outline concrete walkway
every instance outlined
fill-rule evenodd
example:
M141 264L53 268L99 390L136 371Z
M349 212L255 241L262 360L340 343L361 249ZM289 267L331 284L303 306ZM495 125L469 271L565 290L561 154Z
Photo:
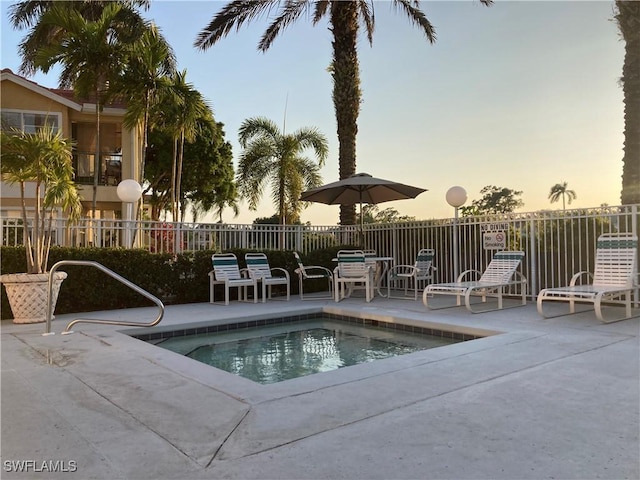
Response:
M169 307L159 328L199 322L226 322L251 316L323 308L335 313L388 319L401 317L410 323L434 323L455 329L478 329L502 333L481 339L268 385L260 385L124 335L131 327L77 324L72 335L59 335L68 322L78 317L149 321L156 315L153 308L58 316L53 324L56 335L43 337L44 325L16 325L3 320L1 335L2 478L161 479L423 479L640 479L640 319L601 325L592 312L549 319L539 318L534 305L477 315L469 314L463 307L428 312L420 302L376 298L370 305L355 297L336 304L330 301L274 301L259 305L235 303L227 307L198 304Z

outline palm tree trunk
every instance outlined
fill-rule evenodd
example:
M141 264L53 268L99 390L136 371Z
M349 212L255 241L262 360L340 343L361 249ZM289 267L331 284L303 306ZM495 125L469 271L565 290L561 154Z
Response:
M625 56L621 81L624 95L624 116L625 120L624 131L624 150L621 200L622 204L635 204L640 203L640 27L640 2L634 1L625 1L617 0L618 14L616 18L625 43Z
M178 155L178 161L176 179L176 196L177 200L176 209L178 215L181 215L182 208L180 208L181 202L181 183L183 163L184 153L185 136L184 129L181 133L180 144ZM177 221L177 215L174 221Z
M39 180L36 182L35 193L36 206L35 205L32 241L33 259L33 267L34 271L29 273L43 273L41 269L41 263L40 226L41 200L41 184Z
M356 138L358 129L357 122L361 97L359 70L359 65L357 53L358 13L358 2L346 1L331 2L331 23L333 31L333 62L332 66L333 88L333 100L337 123L337 132L339 143L339 178L344 179L356 173ZM356 213L355 205L340 205L340 225L355 225Z
M100 169L100 99L100 94L99 85L96 88L96 146L94 164L94 177L92 197L92 218L96 219L97 201L97 191Z
M27 215L26 211L25 192L25 184L22 180L20 183L21 205L21 211L23 226L23 241L25 246L26 256L27 269L27 273L35 273L34 268L35 263L34 262L33 252L31 238L29 234L29 229Z
M175 221L177 220L176 199L176 185L177 163L177 145L178 139L174 137L173 144L173 158L172 167L171 190L171 207L173 220Z

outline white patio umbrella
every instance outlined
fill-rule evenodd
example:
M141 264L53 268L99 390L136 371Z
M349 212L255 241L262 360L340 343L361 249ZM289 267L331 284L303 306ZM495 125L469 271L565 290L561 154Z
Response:
M357 173L345 179L327 184L323 186L303 192L300 200L332 205L339 204L349 205L358 203L360 207L360 223L361 229L363 224L363 212L362 207L363 203L376 204L390 201L414 198L427 190L388 180L373 177L366 173Z

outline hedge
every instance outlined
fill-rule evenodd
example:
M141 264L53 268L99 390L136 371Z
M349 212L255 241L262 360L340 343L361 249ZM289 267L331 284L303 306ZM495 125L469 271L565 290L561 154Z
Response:
M209 280L208 273L211 269L211 251L186 252L180 255L151 253L141 249L117 249L52 247L49 259L49 268L60 260L85 260L97 262L158 297L166 303L180 304L209 302ZM149 306L153 305L150 301L98 269L87 266L64 265L60 269L69 275L62 285L56 308L58 314ZM0 272L5 273L18 273L26 271L26 264L24 247L4 247L0 248ZM270 266L284 268L289 272L291 279L291 295L298 294L297 264L291 251L270 250L265 252L269 259ZM336 265L332 261L339 249L352 247L332 247L301 256L305 264L321 265L331 269ZM6 293L3 286L1 301L1 318L6 319L12 316ZM305 292L326 289L326 281L305 282ZM228 250L238 257L240 266L244 267L244 254L252 250ZM222 291L215 296L222 298Z

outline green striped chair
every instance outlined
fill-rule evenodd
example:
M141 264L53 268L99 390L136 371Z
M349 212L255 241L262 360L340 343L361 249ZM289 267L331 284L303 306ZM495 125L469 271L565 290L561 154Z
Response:
M541 290L537 298L537 309L540 315L548 318L543 309L543 301L556 301L569 302L569 314L575 313L575 303L593 303L596 316L601 322L606 323L632 318L631 301L632 292L638 288L637 277L637 255L638 237L631 234L603 234L597 239L597 244L594 273L583 271L574 274L570 281L569 287L549 288ZM625 309L625 315L617 318L604 319L602 309L602 302L614 305L623 305ZM578 284L585 278L591 278L592 284Z
M334 270L334 295L335 303L348 296L349 296L354 286L363 285L365 290L366 300L368 302L372 301L374 284L373 273L371 266L366 262L365 253L361 250L340 250L337 255L338 264ZM350 289L346 289L347 285L349 285Z
M233 287L238 287L238 299L248 301L248 287L253 286L253 302L257 304L257 281L253 278L247 278L242 276L238 265L237 257L232 253L227 253L223 254L212 254L212 260L213 270L209 272L210 282L210 304L216 304L214 294L216 285L224 285L224 304L229 306L229 289Z
M420 288L420 283L433 281L434 273L437 269L433 264L435 253L434 249L421 249L418 253L414 265L396 265L389 269L387 280L387 298L411 299L408 295L410 285L413 284L413 294L414 300L418 300L418 292ZM400 282L404 287L404 295L394 295L395 288Z
M503 296L505 288L520 287L521 302L518 306L526 305L526 290L527 282L525 277L517 270L520 266L525 253L521 251L501 251L496 253L483 273L476 270L468 270L460 274L456 282L448 283L431 284L426 287L423 293L423 303L427 308L434 309L427 299L436 295L451 295L456 296L456 306L460 306L462 297L464 297L466 308L473 313L480 313L503 308ZM481 296L482 304L486 304L488 298L497 298L497 308L484 308L480 310L473 310L471 298ZM465 280L466 277L471 275L480 276L478 280Z
M286 300L290 301L290 277L288 271L282 268L277 267L271 268L268 262L267 256L263 253L245 253L245 259L249 276L262 285L262 302L272 298L272 286L277 285L282 285L286 287Z

